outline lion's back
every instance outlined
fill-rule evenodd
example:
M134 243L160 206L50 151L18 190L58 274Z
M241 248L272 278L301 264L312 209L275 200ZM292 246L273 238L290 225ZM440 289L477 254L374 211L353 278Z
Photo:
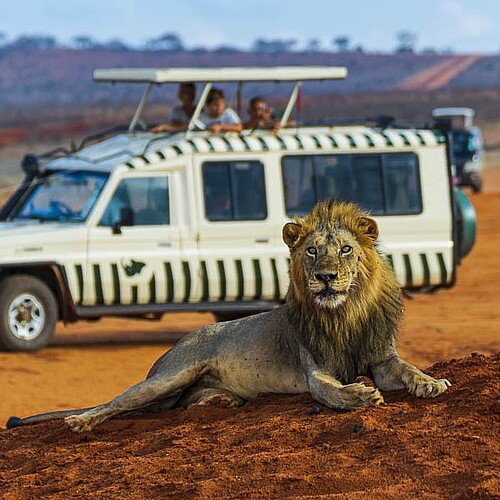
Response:
M231 359L238 360L271 360L288 363L296 358L295 354L289 343L290 334L293 327L288 317L285 305L270 311L230 321L210 324L184 336L167 352L156 361L147 376L150 377L161 371L164 366L173 362L180 363L204 362L212 360L227 361Z

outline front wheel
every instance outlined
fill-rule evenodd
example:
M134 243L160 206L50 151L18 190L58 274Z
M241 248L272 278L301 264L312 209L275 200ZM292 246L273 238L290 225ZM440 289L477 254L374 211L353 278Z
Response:
M46 284L37 278L27 275L14 275L3 280L0 284L0 349L11 351L27 351L39 349L45 346L54 331L57 319L57 303L53 292Z
M471 185L474 193L480 193L482 190L482 181L479 175L479 174L476 173L471 176Z

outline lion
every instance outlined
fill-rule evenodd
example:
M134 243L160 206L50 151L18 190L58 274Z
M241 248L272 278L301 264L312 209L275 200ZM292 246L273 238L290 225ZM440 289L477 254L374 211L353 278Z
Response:
M77 432L88 431L113 416L134 410L149 408L155 410L177 407L187 407L193 404L238 407L264 393L295 394L309 392L314 399L331 409L346 410L379 405L385 401L379 390L388 391L406 388L413 395L424 398L435 397L446 391L450 384L446 379L436 380L400 358L396 350L395 341L403 310L400 288L393 271L377 247L378 231L377 223L355 204L330 201L319 202L309 215L302 218L296 217L284 226L282 233L291 255L290 282L285 304L271 311L231 321L212 324L185 336L155 362L146 378L109 402L95 407L36 415L22 419L12 416L7 423L7 428L63 417L70 429ZM377 388L357 382L359 376L370 376Z

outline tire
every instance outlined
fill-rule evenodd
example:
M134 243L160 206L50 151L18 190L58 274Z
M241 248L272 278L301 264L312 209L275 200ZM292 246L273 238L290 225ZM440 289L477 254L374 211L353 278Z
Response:
M47 344L55 328L58 316L58 307L53 291L43 282L39 279L28 275L16 275L5 278L0 284L0 349L11 351L30 351L40 349Z
M474 193L480 193L482 190L482 181L478 174L473 174L475 175L471 176L471 185Z
M470 253L475 243L476 237L476 230L477 226L476 215L473 204L464 192L458 188L454 188L454 195L456 207L457 225L457 239L456 243L458 252L458 257L459 261Z

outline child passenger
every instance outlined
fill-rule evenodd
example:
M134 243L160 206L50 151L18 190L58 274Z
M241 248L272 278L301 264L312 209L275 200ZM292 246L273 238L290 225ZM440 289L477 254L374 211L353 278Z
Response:
M279 128L279 121L274 119L272 116L272 110L269 109L265 101L262 97L253 97L250 101L248 110L249 120L244 125L244 129L268 128L272 128L276 129Z
M273 117L272 110L267 105L266 101L261 97L253 97L250 101L248 111L249 120L244 125L244 129L258 129L256 128L272 129L273 132L278 132L281 128L281 121ZM287 127L291 127L296 126L296 122L292 120L288 120L286 124Z
M231 108L227 107L224 97L224 92L220 89L214 88L210 90L207 98L204 112L201 114L200 119L205 125L209 131L217 133L220 132L229 132L227 131L240 132L243 128L242 123L237 113Z

